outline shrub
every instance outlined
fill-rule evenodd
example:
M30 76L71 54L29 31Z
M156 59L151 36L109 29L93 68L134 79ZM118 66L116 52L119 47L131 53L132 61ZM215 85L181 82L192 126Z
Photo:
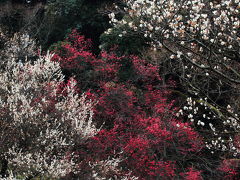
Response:
M68 154L76 146L84 142L90 137L94 136L99 130L94 126L92 121L93 113L93 102L86 99L86 95L78 95L75 87L76 83L74 79L70 79L68 83L63 87L64 81L64 76L61 71L59 64L55 62L51 61L52 55L48 53L44 56L39 55L38 59L33 62L29 61L22 63L16 61L19 57L17 53L13 52L8 54L10 56L5 63L0 75L0 116L1 132L0 136L1 150L1 158L6 160L15 174L25 176L32 176L61 177L67 175L68 173L78 171L77 166L74 162L68 159ZM18 50L18 46L9 47L14 51ZM10 49L5 52L12 52ZM19 39L24 39L24 36Z
M92 79L91 83L96 83L98 88L94 88L90 85L83 87L81 79L77 79L80 91L86 91L89 98L98 100L98 104L94 107L94 120L99 126L102 125L102 130L95 136L90 139L87 143L88 150L78 150L80 154L88 152L89 159L96 159L100 161L117 156L121 159L118 166L122 168L121 174L131 174L142 179L157 179L164 176L168 179L181 177L180 173L185 169L189 168L192 160L192 153L198 154L203 146L201 137L191 128L189 123L184 123L175 116L176 110L173 106L174 102L170 99L170 92L163 86L161 86L161 79L158 73L158 67L150 64L138 57L134 56L118 56L113 52L110 53L102 52L100 57L84 58L85 49L82 41L84 38L75 35L76 39L66 40L68 45L63 44L64 51L56 51L54 61L64 62L70 62L68 68L76 68L76 77L84 76L84 73L92 72ZM71 54L74 50L80 57L74 57L72 62L68 60L72 58ZM87 60L90 64L91 68L81 66L82 62L86 62ZM75 60L80 60L76 65ZM64 57L70 53L70 57ZM73 34L77 33L73 30ZM83 163L81 167L85 166ZM185 164L181 166L178 164Z

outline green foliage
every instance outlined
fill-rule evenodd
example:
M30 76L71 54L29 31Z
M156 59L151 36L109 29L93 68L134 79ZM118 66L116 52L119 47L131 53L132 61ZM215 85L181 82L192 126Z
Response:
M40 41L40 42L45 48L59 40L63 40L70 31L70 30L74 28L78 29L78 31L82 32L85 36L94 39L94 44L96 44L95 51L99 44L98 40L100 35L104 32L105 29L109 27L108 22L108 17L99 13L98 10L101 6L103 6L107 1L71 0L49 0L45 8L44 17L39 26L35 27L33 33L37 32L37 37Z
M148 39L144 37L142 33L132 31L127 24L122 26L118 26L114 28L110 29L110 31L106 32L100 36L101 46L101 48L108 51L109 50L113 48L117 48L119 54L136 54L138 55L142 53L143 49L144 49L148 46L147 41L148 43ZM121 33L125 31L125 35L124 33Z
M48 49L50 51L54 51L55 50L56 51L61 49L61 46L68 44L70 42L64 41L59 41L51 45Z
M4 3L5 2L9 0L0 0L0 3Z
M16 32L19 32L20 31L23 24L23 17L19 11L16 10L10 14L6 14L2 16L0 16L0 22L1 28L3 28L6 32L7 30L8 34L12 34Z

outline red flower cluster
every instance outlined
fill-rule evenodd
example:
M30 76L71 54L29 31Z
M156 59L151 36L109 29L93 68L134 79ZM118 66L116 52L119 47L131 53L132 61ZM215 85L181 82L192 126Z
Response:
M240 161L237 159L225 159L227 160L223 160L219 168L220 171L223 172L224 178L230 180L235 180L237 175L239 175L239 171L235 170L240 167Z
M63 69L74 70L75 75L81 91L86 93L88 97L98 102L94 110L94 120L98 126L102 126L102 130L86 144L88 151L89 159L102 160L117 155L122 158L121 165L123 172L127 173L130 171L136 176L142 179L168 179L181 178L194 180L198 180L202 179L201 174L197 167L193 167L191 162L180 165L185 159L191 159L193 154L195 156L200 152L203 147L202 139L189 123L184 123L174 115L176 110L174 106L174 101L170 100L170 93L166 87L161 86L161 79L158 72L158 67L150 64L136 56L125 56L119 57L114 53L101 52L100 57L96 57L88 50L91 46L90 41L81 36L74 30L60 47L55 50L55 55L53 60L60 62ZM84 83L88 80L88 84ZM86 79L81 78L86 76Z

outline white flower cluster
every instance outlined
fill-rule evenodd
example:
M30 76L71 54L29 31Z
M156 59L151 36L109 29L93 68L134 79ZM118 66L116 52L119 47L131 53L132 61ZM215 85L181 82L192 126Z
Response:
M10 162L13 167L18 167L18 170L21 170L21 174L25 176L27 176L31 175L35 173L43 173L44 176L48 176L54 178L64 177L66 175L71 172L78 172L78 168L77 170L76 165L73 161L74 160L69 160L65 158L59 159L59 157L57 156L52 155L51 159L48 153L50 152L38 152L34 153L28 152L30 153L22 152L17 150L13 147L14 148L10 149L8 153L11 154L12 158Z
M151 39L150 43L155 50L164 48L168 50L170 54L169 56L171 59L175 58L187 60L188 63L202 69L208 69L226 78L229 74L230 78L227 79L240 83L240 76L232 60L236 60L239 56L240 36L239 30L240 28L240 2L237 0L225 0L218 3L216 1L198 0L186 0L182 1L176 0L126 0L126 7L120 11L125 11L125 17L121 20L117 20L113 12L109 16L114 27L118 27L128 24L133 31L141 32L145 38ZM107 34L112 33L110 29L107 33ZM120 32L121 37L124 33ZM229 72L227 76L225 72ZM210 75L206 72L206 76ZM232 55L233 52L237 55Z
M37 60L33 62L26 61L25 63L20 63L16 61L18 56L13 51L7 50L5 52L13 52L14 56L9 57L0 71L0 135L1 151L6 157L12 170L17 170L13 173L24 172L26 176L36 173L47 175L51 177L60 177L65 175L70 172L74 172L77 165L66 158L66 154L76 145L93 136L99 131L94 125L92 121L93 111L93 102L87 100L84 94L80 96L76 93L75 82L72 78L67 86L61 87L64 81L64 77L58 63L51 61L52 55L48 53L44 56L39 56ZM8 47L13 49L16 47Z
M240 2L235 0L225 0L218 4L210 1L202 0L183 0L185 1L173 0L126 0L126 8L124 8L125 12L128 16L128 22L125 20L117 20L114 13L109 14L112 23L116 25L119 24L131 24L130 28L144 32L145 35L156 40L156 42L161 43L158 38L166 38L177 37L183 40L193 38L197 35L201 35L202 38L211 42L216 42L218 39L222 45L228 44L239 39L238 31L240 26L240 20L238 15L240 6ZM219 32L213 40L210 35L211 35L212 31ZM160 35L164 37L158 37L157 35Z
M208 149L213 153L216 151L223 151L228 153L234 156L240 156L239 138L233 138L236 133L240 131L240 125L238 115L234 113L229 104L227 108L230 114L223 115L219 109L213 106L208 102L208 98L203 98L195 99L188 97L186 101L186 105L181 109L180 109L176 115L179 116L187 115L188 120L192 122L194 126L199 126L198 128L202 129L203 133L209 134L205 140L205 144ZM200 114L200 112L204 112L204 114Z
M11 60L9 61L13 60L17 61L22 62L26 60L26 58L30 58L36 56L37 54L36 42L32 39L30 37L27 33L22 34L18 33L17 33L3 45L5 46L5 47L1 53L1 55L5 54L5 56L2 60L6 61ZM1 63L3 63L2 61Z
M122 159L118 158L109 158L106 160L104 160L90 163L89 166L90 166L92 170L91 171L93 172L92 177L95 180L106 180L110 179L110 180L114 179L129 180L135 180L140 179L137 177L132 175L132 174L130 171L128 174L119 176L118 174L120 174L121 170L119 167L119 163L123 162L122 161ZM113 177L114 178L107 178L107 177L112 174L116 174Z

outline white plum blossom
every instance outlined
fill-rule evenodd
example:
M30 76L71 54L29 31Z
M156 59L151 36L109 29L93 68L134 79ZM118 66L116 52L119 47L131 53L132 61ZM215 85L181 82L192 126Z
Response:
M55 178L59 178L66 175L70 172L74 172L78 171L77 166L72 160L66 158L66 154L76 145L95 135L99 131L92 122L94 103L87 99L85 94L79 95L76 90L76 84L73 78L69 80L69 83L65 86L61 87L64 82L64 76L58 63L51 61L53 55L49 53L43 56L41 55L34 61L27 61L23 63L18 63L19 55L17 50L18 46L14 47L9 46L4 51L10 53L6 61L2 61L2 68L0 72L0 135L1 151L2 155L6 157L11 168L15 172L26 173L21 175L27 176L36 173ZM19 40L27 38L26 42L28 41L28 37L22 35Z

